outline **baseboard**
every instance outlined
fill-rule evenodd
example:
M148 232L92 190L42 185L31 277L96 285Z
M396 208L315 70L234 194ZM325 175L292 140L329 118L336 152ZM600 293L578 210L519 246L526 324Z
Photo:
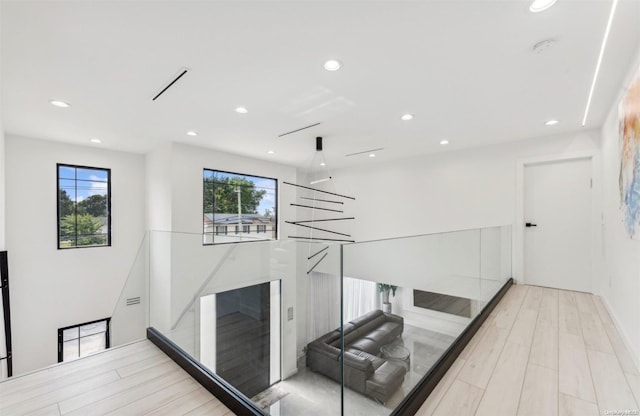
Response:
M609 302L604 296L599 296L602 302L610 316L617 330L620 335L627 350L638 371L640 371L640 350L636 350L636 347L631 343L628 335L620 323Z

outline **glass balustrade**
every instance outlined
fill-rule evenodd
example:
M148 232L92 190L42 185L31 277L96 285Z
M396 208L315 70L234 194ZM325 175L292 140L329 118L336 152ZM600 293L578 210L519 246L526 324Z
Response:
M345 336L345 368L349 363L362 364L360 357L372 364L360 373L361 378L346 379L344 415L389 415L432 369L463 332L511 276L511 227L494 227L348 244L343 246L343 325ZM361 371L354 365L350 372L355 373Z
M253 402L263 413L278 416L307 414L322 415L388 415L404 403L430 374L436 364L483 310L511 276L511 226L504 226L346 244L288 240L255 241L232 244L204 245L202 233L149 231L142 240L110 321L111 347L145 339L147 327L152 327L193 360Z
M203 245L201 234L151 231L148 236L149 324L193 358L254 402L265 413L273 415L388 415L410 394L511 276L511 227L495 227L339 245L287 240L231 244Z

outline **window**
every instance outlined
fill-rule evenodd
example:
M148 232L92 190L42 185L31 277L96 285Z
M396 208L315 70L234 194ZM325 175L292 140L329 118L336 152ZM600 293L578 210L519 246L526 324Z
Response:
M259 225L261 224L257 225L257 229L256 232L259 233L266 233L266 225Z
M97 246L109 246L111 242L110 173L109 169L96 168L57 164L58 199L58 216L57 220L58 232L58 249Z
M109 328L110 318L104 319L58 329L58 362L69 361L110 348L110 343Z
M203 174L203 244L210 244L228 243L250 241L260 241L277 239L277 180L275 179L236 173L204 169ZM251 231L252 224L261 224L260 234ZM227 233L227 226L232 227L233 233Z

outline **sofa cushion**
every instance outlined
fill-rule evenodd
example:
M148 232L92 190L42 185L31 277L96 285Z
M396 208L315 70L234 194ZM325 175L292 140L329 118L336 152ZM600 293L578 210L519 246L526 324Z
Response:
M346 345L358 338L362 337L358 331L357 333L356 327L350 323L345 323L343 326L343 333L344 331L345 345ZM341 348L340 328L339 328L331 332L337 335L331 339L328 343L334 347Z
M375 342L380 346L384 345L387 342L385 342L388 337L389 333L385 331L381 330L375 330L366 334L364 337L371 340Z
M344 345L348 345L363 337L363 332L358 328L347 334L345 335L344 340Z
M378 343L367 338L360 338L355 342L348 346L351 348L354 348L358 350L366 352L373 355L378 355L380 346Z
M393 322L387 322L379 327L372 333L366 335L367 338L374 340L380 344L380 346L393 342L397 337L401 335L403 330L403 326L397 323Z
M336 345L332 345L337 341L339 341L340 337L340 332L336 330L334 330L322 336L313 342L318 342L328 344L335 346L338 346Z
M366 394L383 403L385 403L403 382L406 371L404 367L401 367L389 362L382 364L366 382Z
M379 316L383 316L384 315L382 311L378 309L371 311L349 322L357 328L358 328Z
M368 322L361 325L358 329L363 335L368 333L376 329L383 324L388 321L384 315L381 316L378 316Z
M366 359L370 361L371 362L374 369L378 369L380 366L386 362L386 360L376 356L363 351L358 350L354 348L350 348L346 351L352 354Z
M400 333L402 332L402 328L400 324L399 323L387 321L378 327L378 330L381 330L390 333L394 332L398 332Z

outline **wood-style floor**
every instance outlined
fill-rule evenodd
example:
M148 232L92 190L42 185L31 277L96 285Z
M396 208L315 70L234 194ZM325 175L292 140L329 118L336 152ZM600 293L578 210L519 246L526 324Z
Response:
M418 412L417 415L495 415L499 416L522 415L548 416L622 414L638 414L640 399L640 375L600 299L588 294L519 285L511 288ZM0 415L172 415L233 415L230 411L148 341L143 341L0 383Z
M640 373L634 364L600 298L589 294L529 286L516 285L511 288L418 412L418 416L435 415L507 415L563 416L573 415L640 414Z
M78 360L58 365L0 383L0 416L23 415L45 416L74 415L88 416L93 415L168 415L172 416L187 415L191 416L200 415L220 416L233 414L229 410L150 342L145 340Z

